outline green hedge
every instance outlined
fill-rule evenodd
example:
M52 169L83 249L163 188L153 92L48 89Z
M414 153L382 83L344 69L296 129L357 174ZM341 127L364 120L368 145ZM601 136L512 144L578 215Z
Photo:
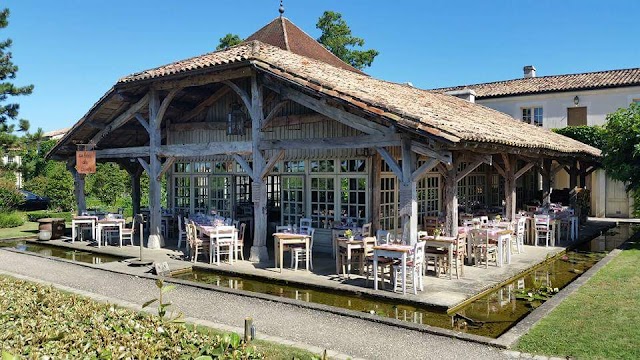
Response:
M195 329L184 324L164 321L158 317L100 303L75 295L70 295L49 287L7 277L0 276L0 309L4 309L0 315L0 350L7 359L12 354L24 359L61 358L115 359L261 359L265 357L252 346L244 344L236 333L219 335L205 329Z
M27 219L31 222L35 222L43 218L64 218L67 223L71 223L73 215L69 212L61 212L41 211L36 211L27 213Z
M12 228L20 226L25 223L24 215L22 213L14 212L2 212L0 215L0 228Z

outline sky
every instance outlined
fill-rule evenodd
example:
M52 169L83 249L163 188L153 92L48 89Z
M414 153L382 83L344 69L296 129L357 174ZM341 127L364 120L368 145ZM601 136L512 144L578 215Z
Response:
M355 35L365 39L365 48L377 49L381 53L365 72L374 77L395 82L410 82L415 86L425 89L519 78L525 65L535 65L538 76L640 67L640 29L637 22L640 5L638 0L537 0L436 1L431 0L285 0L285 16L316 39L320 34L314 25L325 9L341 13ZM219 39L227 33L235 33L245 38L278 16L279 0L2 0L0 8L8 7L11 12L8 28L0 29L0 39L12 38L13 61L19 68L15 85L34 84L33 95L11 99L20 104L20 117L30 120L32 131L38 128L49 131L72 126L120 78L132 73L215 50Z

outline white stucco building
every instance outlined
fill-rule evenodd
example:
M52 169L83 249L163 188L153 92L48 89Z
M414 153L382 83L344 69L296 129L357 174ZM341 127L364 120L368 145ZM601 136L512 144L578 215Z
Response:
M15 166L19 168L22 164L21 163L21 156L13 151L12 150L2 155L2 164L6 165L11 164L15 164ZM21 171L16 171L14 172L16 179L16 188L21 189L23 185L22 175Z
M467 85L438 90L461 93L465 90L472 90L475 94L475 102L500 111L527 122L548 128L558 128L581 125L605 125L606 116L620 108L626 108L633 102L640 102L640 68L603 71L587 73L545 76L536 77L536 69L532 66L525 66L523 78L479 84ZM604 170L598 170L587 178L587 185L592 191L592 215L600 217L627 217L631 215L632 200L624 190L624 184L613 180L606 176ZM561 170L554 179L554 188L564 188L569 186L568 174ZM474 100L472 95L469 100Z

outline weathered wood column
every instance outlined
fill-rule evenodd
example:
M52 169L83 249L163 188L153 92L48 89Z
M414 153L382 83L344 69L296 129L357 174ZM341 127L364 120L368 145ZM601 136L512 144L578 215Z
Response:
M553 171L552 170L552 159L544 159L543 164L541 169L542 179L542 201L543 205L547 205L551 202L552 182Z
M452 236L457 234L458 220L458 190L457 192L458 182L456 178L457 172L457 166L452 165L446 169L443 165L441 168L441 174L444 180L444 187L443 200L445 216L445 230L446 234ZM456 165L456 162L452 163Z
M265 262L269 260L266 244L267 230L267 190L264 171L266 167L266 163L263 155L259 147L262 136L261 128L264 120L263 103L263 88L258 82L257 76L255 73L251 78L251 105L250 109L252 124L252 150L254 181L252 187L252 197L254 208L254 229L253 244L250 250L250 261L255 262Z
M71 173L73 177L74 181L74 194L76 201L76 209L77 215L81 215L82 213L86 211L85 185L85 174L81 174L76 170L75 165L75 159L74 159L67 162L67 168Z
M418 220L417 191L417 182L411 177L416 168L416 154L411 151L411 140L408 138L403 138L401 143L402 157L402 177L400 182L399 195L399 215L401 216L403 232L403 242L407 244L413 245L417 242Z
M505 215L509 220L513 220L515 218L517 201L516 194L516 181L523 175L533 167L536 163L528 163L518 170L517 165L518 158L512 154L507 154L503 153L502 157L504 164L504 169L500 167L497 163L493 164L496 169L503 177L505 181L504 187L505 195Z
M379 154L374 149L371 159L372 164L371 169L371 173L370 182L372 191L371 194L371 215L372 229L374 236L376 231L381 229L380 224L380 216L381 194L381 158Z

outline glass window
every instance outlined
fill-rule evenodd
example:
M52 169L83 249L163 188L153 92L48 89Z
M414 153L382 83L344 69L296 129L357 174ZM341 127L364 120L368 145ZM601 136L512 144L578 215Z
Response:
M367 182L366 178L360 177L342 177L340 180L341 191L340 200L340 208L341 220L361 225L366 222L367 216L366 210L367 208Z
M191 204L190 200L191 180L190 176L174 176L174 204L175 208L184 212L190 212L191 210L190 206Z
M214 163L214 168L213 172L216 173L227 173L232 172L233 167L231 166L229 162L220 161Z
M354 159L350 160L342 160L341 162L341 166L340 171L343 172L357 173L366 172L366 161L363 159Z
M543 107L531 107L529 108L522 108L522 121L528 123L538 126L543 126Z
M231 177L225 176L212 176L210 178L211 190L210 209L216 212L219 216L228 217L232 217L232 208L231 204L232 200L232 186Z
M281 178L281 187L282 191L281 198L282 209L281 207L282 224L298 224L300 218L304 217L304 210L305 206L304 199L304 178L300 176L287 176Z
M251 182L249 176L235 176L235 196L236 204L247 203L251 202Z
M269 175L266 180L267 192L268 206L273 207L280 207L281 191L280 176L276 175Z
M299 160L301 161L285 161L284 164L284 172L291 173L297 173L304 172L305 170L305 164L304 160Z
M193 176L192 181L193 181L194 203L194 208L193 210L197 213L206 213L209 207L209 176Z
M311 172L314 173L330 173L334 172L334 160L312 160L310 163Z
M396 228L398 201L396 190L396 176L384 176L379 180L381 181L380 204L380 223L381 229L388 230Z
M335 177L315 177L311 179L311 211L312 227L317 228L330 228L335 216Z
M189 173L191 168L191 163L175 163L174 166L174 173Z

